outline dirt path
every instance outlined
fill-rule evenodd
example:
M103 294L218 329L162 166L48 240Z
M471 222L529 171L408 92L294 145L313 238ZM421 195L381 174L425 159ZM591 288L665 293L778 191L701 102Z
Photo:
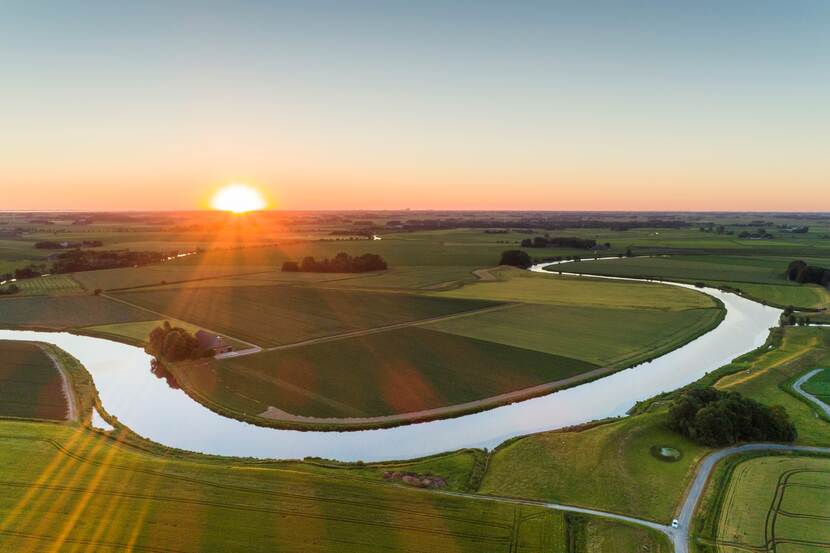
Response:
M48 348L42 344L37 344L50 359L61 377L62 383L62 388L67 404L67 411L66 420L71 421L78 421L78 411L77 402L74 391L71 385L69 376L59 360L56 357Z

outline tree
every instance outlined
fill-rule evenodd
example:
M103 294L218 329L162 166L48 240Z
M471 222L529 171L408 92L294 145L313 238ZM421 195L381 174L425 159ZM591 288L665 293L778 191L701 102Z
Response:
M529 268L532 264L530 256L525 252L521 250L507 250L502 253L499 264L513 266L525 269Z
M285 261L282 266L282 272L299 272L300 268L297 262L293 261Z

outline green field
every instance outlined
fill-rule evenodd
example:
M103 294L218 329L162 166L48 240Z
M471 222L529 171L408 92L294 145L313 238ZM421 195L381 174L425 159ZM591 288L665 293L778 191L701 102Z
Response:
M11 327L42 327L59 329L73 327L152 320L159 318L149 312L98 296L69 296L47 297L42 296L22 297L11 297L0 299L0 326Z
M563 271L599 275L656 278L689 282L701 282L714 286L728 286L739 290L751 297L775 305L792 305L805 308L823 308L830 305L830 291L818 285L801 285L787 281L784 276L787 266L795 257L735 255L684 255L680 256L640 257L598 261L584 261L577 264L566 264L561 267ZM807 262L820 266L830 266L830 258L807 258Z
M679 310L714 307L715 303L712 298L699 292L662 284L631 282L538 274L511 268L505 268L496 272L499 281L481 281L450 291L433 293L437 296L502 301L508 301L622 309L638 309Z
M658 310L652 309L619 309L541 304L527 304L515 308L491 312L460 319L454 319L428 324L425 328L568 357L582 359L599 366L621 368L641 360L670 351L692 336L704 332L719 322L722 312L717 309Z
M266 286L244 286L129 292L117 293L115 297L168 316L187 321L224 334L263 346L286 344L352 331L429 318L494 306L494 301L468 301L451 298L437 298L394 293L376 293L304 287Z
M597 509L669 523L681 498L694 473L695 464L708 450L668 429L664 412L632 417L580 431L559 431L547 432L516 439L496 449L492 455L480 492L493 495L530 498ZM679 461L669 462L657 458L650 452L653 446L675 448L683 454Z
M823 371L813 376L802 385L803 390L815 396L830 406L830 369L824 369Z
M566 514L569 536L569 548L568 553L612 553L629 552L658 553L673 553L673 547L666 536L650 529L632 525L609 519Z
M183 366L175 370L185 388L237 412L257 415L272 406L294 415L317 417L366 417L392 415L442 407L473 401L581 374L598 367L583 361L415 327L409 327L381 333L216 361L207 366Z
M145 321L94 326L84 327L82 332L134 343L146 344L151 331L155 328L163 325L166 320L153 320L149 321ZM166 319L172 326L183 328L194 335L201 328L186 322L173 319ZM251 347L244 343L236 341L223 335L223 339L236 350L241 350Z
M37 344L31 343L0 340L0 416L60 420L66 417L68 407L64 393L60 374L49 357Z
M175 458L147 453L83 429L41 424L0 422L0 463L3 467L3 492L0 496L0 551L69 551L81 549L104 553L130 551L175 552L180 553L226 551L266 552L277 551L329 552L448 551L479 553L517 551L565 551L566 531L563 514L546 509L418 491L386 483L380 476L352 475L348 470L326 469L295 463L285 465L249 463L227 459L205 460Z
M827 500L827 490L830 485L830 458L789 455L748 458L730 466L727 478L717 499L717 505L709 514L715 522L711 538L717 543L717 551L725 553L737 553L750 550L776 551L782 553L818 553L830 550L830 504Z
M53 295L79 293L83 292L83 289L77 281L73 279L70 275L61 274L37 278L20 280L15 283L19 290L18 294L25 295Z

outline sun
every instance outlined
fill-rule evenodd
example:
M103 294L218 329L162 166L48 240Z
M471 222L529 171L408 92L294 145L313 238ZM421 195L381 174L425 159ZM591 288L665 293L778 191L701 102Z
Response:
M219 189L213 197L211 203L212 207L218 210L227 211L235 213L242 213L262 209L267 206L263 197L257 189L245 184L230 184Z

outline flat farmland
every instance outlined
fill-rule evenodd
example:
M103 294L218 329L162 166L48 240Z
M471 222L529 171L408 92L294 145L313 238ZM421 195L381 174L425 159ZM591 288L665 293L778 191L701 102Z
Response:
M733 467L719 502L720 507L714 538L720 550L732 552L752 549L783 552L818 553L830 550L830 504L827 500L827 491L830 486L830 458L798 456L766 456L745 460Z
M386 553L393 551L425 551L471 553L567 551L564 515L541 507L513 505L497 501L424 492L386 483L380 478L350 477L350 470L331 470L324 474L303 470L301 463L263 465L234 459L186 460L143 452L84 429L0 420L0 465L4 468L0 509L0 551L69 551L79 549L108 553L131 551L191 553L225 551L333 553L337 552Z
M58 329L94 325L131 322L157 319L158 317L146 311L117 302L101 296L75 296L69 295L52 297L39 296L23 297L11 297L0 299L0 325L9 326L45 327Z
M179 319L262 346L276 346L351 331L475 310L497 305L489 301L431 297L392 293L378 293L305 287L273 286L222 287L142 291L116 293L114 297L173 318Z
M263 413L272 406L293 415L324 418L372 417L414 412L483 399L500 394L578 375L599 367L585 361L414 327L294 348L214 361L209 367L183 366L175 372L185 378L184 387L227 408L250 415Z
M0 340L0 416L5 416L57 420L64 420L68 409L60 374L49 356L36 344L31 343Z
M451 291L433 293L437 297L449 297L473 299L563 305L577 305L583 307L602 307L616 309L644 309L681 310L712 307L716 305L711 297L696 291L660 284L583 278L577 277L547 275L509 268L492 271L499 280L476 282Z
M73 279L70 275L61 274L29 279L20 280L15 283L19 289L19 294L26 295L50 295L80 293L83 289L77 281Z
M662 311L655 309L617 309L539 304L526 304L515 308L489 312L461 319L452 319L429 324L425 328L583 360L599 366L621 368L637 361L671 351L692 337L709 330L720 322L722 310L713 308Z

